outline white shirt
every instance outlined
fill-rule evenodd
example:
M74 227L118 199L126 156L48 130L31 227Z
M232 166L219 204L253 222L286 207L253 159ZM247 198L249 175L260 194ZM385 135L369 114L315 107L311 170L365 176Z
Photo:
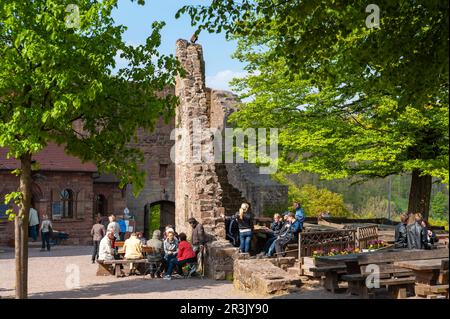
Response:
M29 215L29 226L34 226L39 224L39 222L38 213L36 209L32 208L30 208Z
M41 227L41 231L44 232L49 232L49 227L52 227L52 224L50 220L46 219L47 220L42 221Z
M116 239L118 239L120 238L119 234L120 230L120 227L118 223L114 221L115 222L110 222L107 227L107 232L111 231L114 232L114 235Z
M114 249L112 248L111 241L108 237L109 236L104 236L99 245L99 255L98 260L114 260Z

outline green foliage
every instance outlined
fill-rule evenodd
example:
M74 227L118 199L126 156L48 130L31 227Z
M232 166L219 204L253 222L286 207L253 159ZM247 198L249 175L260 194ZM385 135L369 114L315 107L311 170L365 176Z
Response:
M431 204L432 210L431 215L433 219L444 220L448 221L449 213L449 206L448 197L442 192L438 192L432 197Z
M360 218L388 218L388 199L377 196L373 197L369 197L364 203L357 215ZM394 202L391 202L391 214L394 215L396 210Z
M231 0L213 2L208 6L184 6L178 14L188 13L199 31L224 32L227 36L238 40L239 45L235 56L247 65L248 76L234 81L235 87L247 101L230 118L239 128L270 127L279 128L280 158L276 161L280 170L289 174L305 171L316 173L327 179L345 178L350 176L381 177L415 171L440 178L444 184L449 182L448 87L449 44L448 31L448 4L445 0L420 2L409 0L395 2L383 0L377 2L381 12L380 28L369 28L365 26L367 1L314 1Z
M67 153L78 157L84 162L94 162L102 173L112 172L121 180L120 187L131 182L136 193L143 187L144 173L138 169L144 154L129 145L138 128L153 129L156 119L162 116L168 119L173 116L177 98L170 96L161 96L156 93L173 84L175 75L182 70L174 57L161 55L157 49L161 41L160 31L164 27L164 22L154 22L149 28L150 33L144 44L134 47L125 43L122 38L125 26L115 24L110 12L117 7L117 0L96 1L86 0L75 1L79 9L79 28L66 26L66 6L74 2L70 0L20 1L2 1L0 3L0 146L9 148L8 156L18 159L23 155L40 151L51 141L64 146ZM115 75L112 71L115 67L115 59L117 55L129 61L128 65L119 69Z
M154 230L159 230L161 225L160 226L161 207L160 205L155 205L151 207L150 211L149 230L149 237L151 238L152 235Z
M349 213L343 199L343 195L334 193L325 188L316 188L315 186L308 184L303 185L299 187L291 180L287 177L277 173L274 178L281 183L286 185L289 187L288 194L289 200L291 203L295 201L300 201L305 211L306 216L310 217L317 216L325 212L329 212L332 217L346 217Z

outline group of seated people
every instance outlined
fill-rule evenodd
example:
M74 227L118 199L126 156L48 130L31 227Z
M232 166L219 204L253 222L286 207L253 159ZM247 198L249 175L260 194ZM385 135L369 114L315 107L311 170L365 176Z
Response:
M302 231L305 214L299 202L294 202L294 208L295 212L284 212L282 218L280 214L274 214L274 219L270 227L266 229L267 239L264 250L258 255L262 257L285 256L285 249L288 244L298 242L298 234ZM251 240L253 236L253 230L254 226L252 217L249 213L249 204L243 203L238 213L234 216L228 216L222 215L226 222L227 233L227 237L236 247L239 242L240 253L249 253L250 249Z
M123 247L124 259L129 260L136 260L144 258L143 251L144 245L152 248L151 253L147 253L147 258L150 264L150 273L151 277L162 277L167 280L171 280L173 272L176 268L178 276L183 276L182 267L187 264L191 266L188 275L193 275L196 270L195 264L197 263L197 253L203 248L204 240L204 235L203 226L197 222L193 217L189 221L193 229L193 240L194 246L187 241L187 235L184 233L177 234L171 225L166 226L162 238L160 229L153 231L152 239L145 241L141 233L131 233L130 237L125 240ZM115 247L116 238L113 231L107 231L106 236L104 236L99 245L99 253L98 260L116 260L120 258Z
M401 214L400 217L401 222L396 225L395 232L395 243L394 241L395 248L420 249L433 249L438 241L438 239L435 232L432 231L427 221L424 220L422 214L416 213L412 218L407 214ZM411 223L407 222L411 219Z

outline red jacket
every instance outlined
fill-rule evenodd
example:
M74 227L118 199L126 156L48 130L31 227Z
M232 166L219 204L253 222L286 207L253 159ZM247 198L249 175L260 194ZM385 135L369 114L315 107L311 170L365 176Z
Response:
M177 260L180 261L187 259L196 257L195 253L194 252L190 243L186 241L181 241L178 247Z

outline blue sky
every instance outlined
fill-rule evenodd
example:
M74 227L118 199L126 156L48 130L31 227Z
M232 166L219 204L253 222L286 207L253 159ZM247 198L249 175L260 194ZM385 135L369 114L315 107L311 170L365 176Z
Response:
M160 51L165 54L175 54L175 43L177 39L183 38L189 40L196 29L190 25L190 18L186 15L181 16L179 19L175 19L175 14L183 5L190 4L198 4L205 3L208 1L194 0L146 0L145 6L141 6L136 3L129 0L120 0L118 7L112 14L117 24L127 25L128 29L123 36L125 41L130 44L135 45L142 44L151 31L151 25L153 21L165 21L166 25L161 32L162 40ZM239 76L244 74L242 63L230 57L236 48L236 43L231 41L226 41L224 34L210 34L204 31L200 35L198 41L203 47L206 70L206 85L212 88L229 90L228 82L235 76Z

